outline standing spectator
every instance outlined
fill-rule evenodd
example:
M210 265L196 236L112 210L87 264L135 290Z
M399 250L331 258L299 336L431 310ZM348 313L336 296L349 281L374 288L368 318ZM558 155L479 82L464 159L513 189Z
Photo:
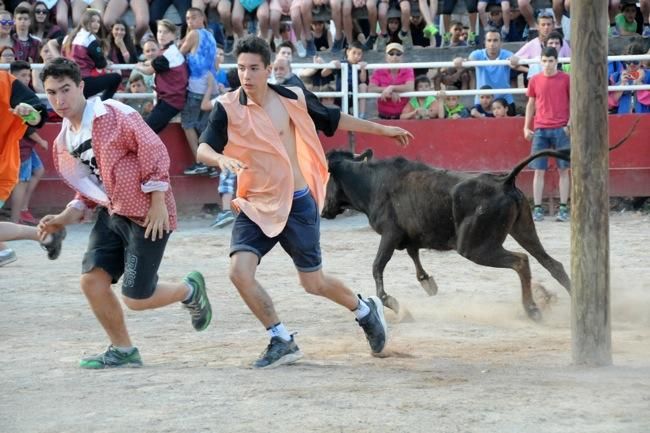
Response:
M439 110L438 117L443 118L451 119L470 118L470 111L460 102L460 97L456 95L447 95L445 90L441 90L438 95L439 103ZM456 86L448 86L446 90L453 91L459 90Z
M133 64L137 63L137 52L126 23L122 20L117 20L112 26L108 38L108 58L112 63L119 64ZM131 71L127 70L122 70L121 73L123 79L127 79L130 75Z
M33 18L31 24L30 33L35 37L39 39L44 43L51 39L56 39L66 35L59 26L53 24L51 19L50 12L46 4L42 1L38 1L34 3L33 14Z
M83 88L84 94L90 97L100 93L102 100L111 99L123 81L120 73L107 73L104 69L108 66L103 47L104 41L98 38L99 32L102 27L101 16L99 12L91 8L84 12L78 25L66 38L63 44L62 54L76 62L80 67L84 84Z
M157 22L157 39L162 52L152 60L138 63L136 69L147 74L155 74L154 80L157 99L154 108L145 121L152 130L157 133L163 130L167 125L185 106L188 80L188 72L184 57L175 43L177 26L168 20L164 19Z
M527 59L532 59L539 58L543 49L546 45L547 41L553 30L553 18L552 14L545 13L538 15L537 24L538 36L528 42L517 51L511 58L511 63L513 68L518 67L518 61L520 58ZM559 52L559 57L571 57L571 49L568 43L564 42ZM541 69L537 67L529 67L527 77L529 79Z
M492 112L492 108L493 96L489 94L480 94L479 97L479 103L475 104L472 108L470 112L471 117L477 118L490 117L494 117ZM481 86L480 90L485 90L492 89L492 87L488 85L483 85L485 86Z
M494 66L479 66L475 67L476 81L476 87L479 88L485 85L489 85L494 89L499 89L510 88L510 67L506 65L496 65ZM479 61L482 60L507 60L512 56L512 52L501 48L502 45L500 32L494 28L490 28L486 31L485 40L485 49L475 50L470 53L469 60ZM503 97L508 102L509 106L508 114L514 116L516 112L516 108L511 94L496 94L494 98ZM462 67L464 58L458 57L454 59L454 64L456 68ZM480 98L476 95L474 103L476 104L480 102Z
M360 68L358 74L359 92L366 92L368 89L368 76L366 68L366 62L363 61L363 46L360 42L356 41L350 44L346 51L346 62L350 65L358 64ZM336 91L341 91L342 87L341 62L337 60L332 62L335 69L323 69L320 76L325 79L335 73L336 87ZM359 101L359 118L366 118L366 103L364 98ZM352 66L348 67L348 91L352 90ZM350 95L348 99L348 107L352 109L352 99Z
M30 35L31 17L31 9L25 6L18 6L14 11L14 23L15 33L13 36L13 44L16 60L23 60L32 63L41 63L40 54L41 44L40 40Z
M20 142L20 162L19 181L13 189L11 199L12 206L11 213L11 221L17 223L34 225L38 222L31 213L29 209L29 204L31 197L44 173L44 168L41 160L35 150L36 145L41 146L46 152L48 148L48 142L39 135L35 128L28 128ZM31 68L29 62L18 60L10 65L10 71L13 76L27 87L29 87L31 79Z
M439 111L439 103L434 95L430 95L428 96L423 96L413 97L409 99L409 103L405 105L400 116L401 119L430 119L438 117ZM428 77L424 75L421 75L415 78L415 90L424 92L432 90L431 83Z
M532 140L532 154L545 149L554 148L558 150L570 148L568 129L570 122L570 78L568 74L557 70L557 62L558 54L555 48L547 47L542 51L541 60L543 70L541 74L537 74L530 80L527 91L528 99L524 129L524 137L528 140ZM538 221L545 219L541 204L543 196L545 172L547 168L547 158L539 158L530 163L530 168L534 169L533 192L534 201L533 220ZM556 217L557 221L565 222L569 220L568 202L570 185L569 170L570 162L558 160L560 200L560 206Z
M135 21L135 37L136 41L140 41L140 39L148 29L150 16L149 11L149 4L147 0L107 0L104 12L104 22L107 28L111 28L114 24L118 22L122 16L126 13L129 8L132 10Z
M650 91L646 90L630 90L624 91L610 92L608 99L610 111L617 114L638 113L650 113ZM650 84L650 75L647 70L642 67L640 61L637 60L623 61L623 69L610 75L610 84L624 86ZM624 55L640 55L644 54L644 47L637 43L630 43L624 50Z
M382 93L377 102L378 116L383 119L399 119L404 106L408 103L408 98L401 97L400 93L414 91L414 71L410 68L400 68L396 69L379 69L375 70L370 79L369 91ZM386 54L385 59L387 63L395 64L401 63L404 50L403 45L396 43L391 43L386 46Z

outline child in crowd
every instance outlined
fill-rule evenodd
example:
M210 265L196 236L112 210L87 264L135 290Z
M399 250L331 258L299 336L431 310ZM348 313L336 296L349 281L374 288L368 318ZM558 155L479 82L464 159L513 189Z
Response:
M40 63L41 59L39 54L41 47L41 41L30 34L31 16L31 6L19 5L14 11L14 23L13 46L16 60L23 60L32 63Z
M150 61L141 62L136 65L136 69L147 74L155 74L155 88L157 96L157 101L152 111L145 119L148 126L157 133L163 130L167 125L185 106L188 78L188 72L184 58L175 43L177 26L166 18L158 22L157 29L157 38L161 51L157 57Z
M496 5L500 2L500 6L499 12L501 16L502 23L499 25L503 42L504 41L508 41L508 37L510 30L510 0L479 0L477 4L477 9L482 27L485 29L494 24L490 18L491 18L487 10L489 5ZM490 9L491 11L495 9Z
M463 24L458 21L453 21L449 30L450 32L450 37L448 43L448 47L464 47L468 45L467 41L463 37Z
M413 97L409 99L409 103L404 107L400 116L401 119L430 119L438 117L439 111L439 104L437 101L435 96L431 95L425 96ZM427 76L421 75L415 78L415 91L431 91L431 82Z
M44 173L44 168L41 160L35 150L36 145L40 145L46 152L48 148L48 142L39 135L33 127L28 129L19 143L20 149L20 160L19 183L14 187L11 197L11 222L34 225L38 222L29 209L29 204L31 197ZM31 69L30 64L25 61L17 60L10 65L10 71L13 76L27 87L30 87L31 73Z
M494 117L492 112L491 105L493 101L493 95L488 94L484 94L479 96L479 102L470 110L471 117L477 118L488 117ZM488 85L483 85L485 86L481 86L480 90L485 90L492 89L492 87Z
M150 39L143 43L142 47L143 51L143 57L145 62L150 62L158 56L160 51L157 41L154 39ZM131 80L131 77L135 75L140 75L143 79L147 92L152 92L154 88L154 79L155 75L146 73L141 70L134 68L131 72L129 80Z
M457 119L470 117L470 112L464 105L460 103L460 98L456 95L447 95L445 90L441 90L439 94L439 118ZM448 86L446 90L451 91L460 90L454 86Z
M322 20L316 20L312 22L311 29L312 36L316 51L325 51L329 50L332 45L332 35L326 22Z
M135 99L128 98L123 102L134 109L144 117L146 117L153 109L153 103L152 98L146 97ZM128 89L129 93L135 94L148 93L143 76L139 74L133 74L130 78Z
M497 98L492 101L491 107L492 113L494 118L504 118L508 116L508 105L507 101L503 98Z
M350 65L358 64L360 68L358 74L359 92L363 93L368 91L368 74L365 68L367 63L363 61L363 46L359 41L355 41L350 44L346 50L346 62ZM331 63L338 69L323 69L320 75L324 78L334 74L336 82L336 91L341 91L342 86L341 69L341 62L336 60ZM359 99L359 118L366 119L366 103L365 99ZM348 67L348 91L352 91L352 66ZM348 97L348 107L352 109L352 98Z
M615 24L617 29L621 36L631 36L640 34L644 31L639 28L639 24L636 19L637 11L636 0L622 0L619 6L620 13L615 16Z

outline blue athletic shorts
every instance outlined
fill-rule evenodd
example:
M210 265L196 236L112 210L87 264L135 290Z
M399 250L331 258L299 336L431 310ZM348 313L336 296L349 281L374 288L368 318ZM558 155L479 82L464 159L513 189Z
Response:
M538 128L534 133L532 148L532 154L543 150L550 149L561 150L570 148L570 140L563 128ZM529 168L537 170L546 170L548 166L548 158L543 157L534 160L529 164ZM570 167L570 162L558 159L556 159L557 167L561 169L565 169Z
M26 182L30 181L33 173L38 169L43 168L43 164L37 153L32 149L31 155L26 161L21 162L19 174L19 178L20 182Z
M232 232L230 252L231 256L240 251L252 252L258 256L259 261L279 242L285 251L291 256L296 267L301 272L313 272L319 270L322 265L320 242L320 217L316 203L311 193L295 198L284 230L277 236L272 238L267 237L259 227L242 212L236 217Z
M96 268L101 268L110 275L114 285L124 275L122 286L122 295L134 299L146 299L152 296L155 290L158 279L157 274L170 233L165 233L162 238L153 241L149 238L144 238L145 228L125 217L117 214L110 215L104 207L99 209L96 222L90 234L88 248L83 258L82 273L87 273Z

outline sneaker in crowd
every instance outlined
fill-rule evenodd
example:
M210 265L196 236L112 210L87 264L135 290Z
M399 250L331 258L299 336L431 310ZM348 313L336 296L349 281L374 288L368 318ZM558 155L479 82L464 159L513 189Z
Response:
M0 267L4 266L17 260L17 257L15 251L9 248L2 250L0 250Z
M210 178L218 178L220 174L220 172L217 168L213 167L208 167L207 174Z
M362 299L360 295L358 295L361 302L366 303L370 309L370 311L367 315L360 319L356 319L357 321L364 331L369 344L373 353L379 353L384 349L387 339L387 327L383 311L383 305L380 299L376 296L372 296L366 299Z
M642 35L643 38L650 38L650 25L644 25Z
M185 277L184 281L190 284L194 289L193 295L187 303L183 302L183 306L189 310L193 326L196 331L201 331L207 328L210 323L212 316L211 306L208 297L205 282L202 274L197 271L192 271Z
M474 32L470 31L468 34L468 45L471 46L477 46L478 42L478 35Z
M67 233L64 227L59 231L51 234L51 239L47 242L40 242L41 248L47 252L48 259L53 260L57 259L61 252L63 240L66 238Z
M403 46L404 50L408 50L413 48L413 43L412 38L410 32L403 33L401 30L399 33L399 37Z
M432 23L425 26L423 30L424 36L428 37L429 38L433 37L439 33L439 29Z
M508 42L508 40L510 29L505 27L501 27L500 33L502 42Z
M561 222L566 222L570 220L569 211L567 206L562 204L559 208L558 212L555 217L556 221Z
M26 209L21 211L20 210L19 219L19 223L30 225L36 225L38 224L38 220L33 216L29 210L30 209Z
M335 40L334 39L333 44L331 48L331 53L334 54L340 54L343 49L345 41L346 40L342 37L341 39Z
M80 367L86 369L124 368L135 368L142 367L143 364L138 349L134 347L130 352L126 353L116 348L112 345L109 345L108 349L103 353L83 358L80 361Z
M235 220L235 216L231 210L226 210L217 214L214 221L211 223L210 227L222 228L233 222Z
M269 344L266 349L261 355L259 359L254 362L253 367L259 369L275 368L281 365L293 364L304 356L295 342L293 334L288 342L278 336L272 337Z
M224 54L229 55L233 51L234 45L234 36L227 36L225 41L224 50Z
M311 58L317 54L317 50L313 36L312 38L306 41L306 55Z
M608 36L611 37L619 37L621 36L620 32L616 26L611 26L609 27Z
M367 51L372 51L376 42L378 38L378 35L369 35L369 36L364 45L364 50Z
M535 222L539 222L544 220L544 212L542 207L540 206L535 206L533 210L533 219Z
M376 47L376 51L379 52L384 53L386 47L390 40L390 37L387 35L382 35L378 37L378 41Z
M202 163L194 163L194 164L184 170L184 174L187 175L200 175L207 174L208 172L208 167L206 166Z
M302 41L301 40L297 40L295 43L296 52L300 58L305 58L307 55L306 49Z

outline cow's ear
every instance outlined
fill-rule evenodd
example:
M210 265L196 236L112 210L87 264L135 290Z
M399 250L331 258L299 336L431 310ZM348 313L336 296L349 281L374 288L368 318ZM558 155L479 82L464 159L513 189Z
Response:
M359 155L355 156L354 160L357 161L365 162L373 158L373 152L371 149L367 149Z

